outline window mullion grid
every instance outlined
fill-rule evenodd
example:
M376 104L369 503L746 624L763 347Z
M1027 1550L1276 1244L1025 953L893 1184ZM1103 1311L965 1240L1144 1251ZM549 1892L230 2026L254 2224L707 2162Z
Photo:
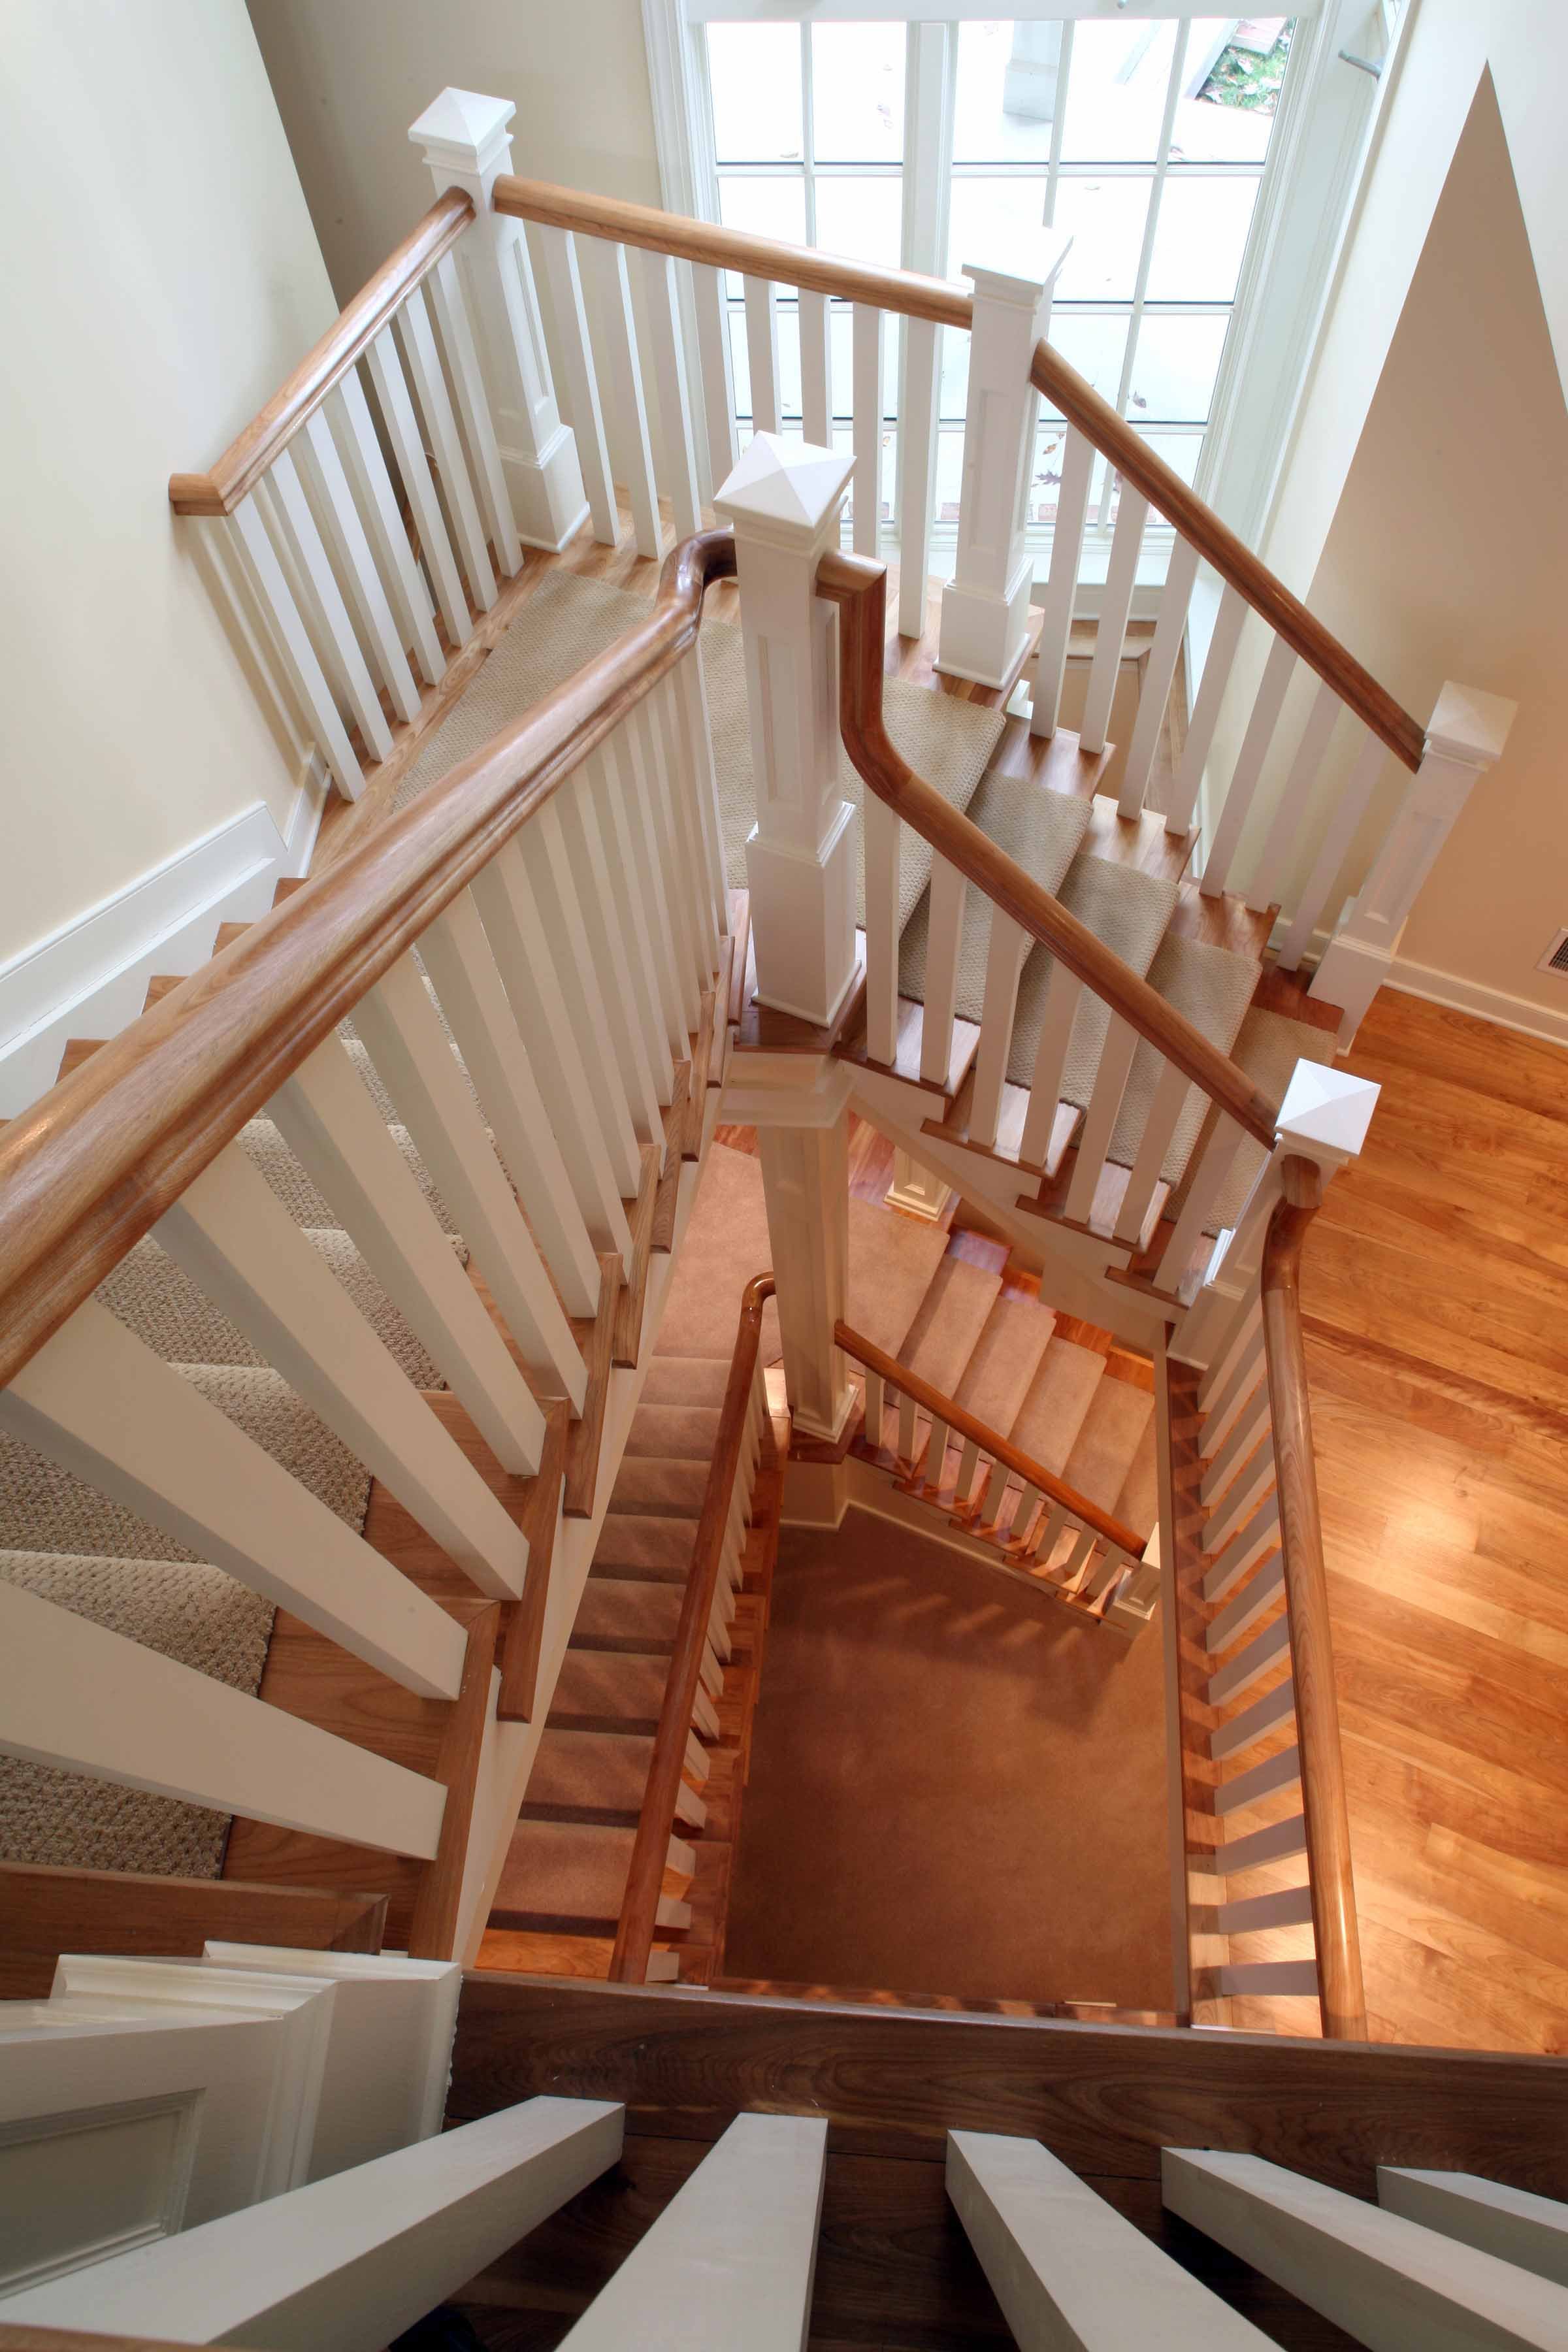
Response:
M1126 416L1163 187L1168 173L1175 116L1189 42L1190 18L1178 19L1163 110L1159 144L1132 300L1116 406L1119 416ZM1108 461L1096 527L1103 533L1109 527L1113 471Z
M1054 225L1060 171L1073 48L1074 24L1069 18L1061 26L1057 79L1043 222L1047 228Z
M811 24L804 19L799 26L802 121L802 156L805 204L805 243L814 248L817 243L815 139L813 97L813 61Z

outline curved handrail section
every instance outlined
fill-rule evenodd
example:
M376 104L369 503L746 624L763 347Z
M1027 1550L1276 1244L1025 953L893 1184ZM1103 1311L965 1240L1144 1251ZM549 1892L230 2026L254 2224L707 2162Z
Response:
M256 486L296 433L474 219L474 203L465 192L453 188L444 194L350 302L318 343L206 473L172 474L169 484L170 505L182 515L219 516L229 514Z
M1423 755L1424 730L1277 577L1047 341L1036 345L1030 380L1120 472L1408 768L1415 770ZM492 198L496 210L549 226L640 247L966 331L973 324L973 297L963 286L900 269L885 268L647 206L503 174L495 181Z
M1009 1441L908 1369L842 1320L835 1324L834 1341L843 1351L1004 1465L1082 1525L1136 1560L1143 1557L1147 1540L1027 1455Z
M1346 1797L1330 1630L1328 1595L1300 1316L1300 1265L1302 1244L1321 1200L1321 1175L1313 1161L1293 1154L1280 1161L1281 1196L1270 1215L1262 1255L1260 1279L1264 1345L1277 1475L1281 1552L1291 1657L1309 1876L1323 2032L1332 2039L1366 2040L1367 2023L1354 1900Z
M840 606L840 727L845 744L865 785L1021 927L1267 1149L1273 1148L1278 1106L1259 1090L1237 1066L983 832L911 770L887 734L882 706L886 587L886 568L868 560L829 551L819 561L816 593Z
M0 1140L0 1386L16 1373L456 897L696 642L707 585L734 574L734 542L727 530L690 537L668 557L648 616L330 867L257 922L8 1126Z
M776 1288L771 1272L753 1276L742 1294L736 1337L663 1699L609 1971L612 1981L645 1982L669 1840L672 1836L685 1758L761 1346L763 1308Z

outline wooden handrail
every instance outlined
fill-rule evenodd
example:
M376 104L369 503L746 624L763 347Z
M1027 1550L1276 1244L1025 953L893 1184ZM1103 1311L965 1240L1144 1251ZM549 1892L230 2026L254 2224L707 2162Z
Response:
M1087 1528L1135 1559L1143 1557L1146 1540L1065 1482L840 1319L834 1327L835 1343L862 1365L1013 1472Z
M1272 1150L1278 1108L1230 1059L970 820L912 772L887 734L882 710L886 572L879 563L830 551L819 562L816 593L840 606L840 723L844 742L864 783L1027 933L1048 949L1064 965L1259 1142Z
M639 247L942 324L967 329L972 321L972 296L960 285L898 268L879 266L647 206L505 173L495 180L492 201L497 211L553 227Z
M1400 761L1413 772L1421 765L1426 730L1245 544L1092 386L1046 340L1037 343L1030 380L1185 540Z
M1347 1806L1330 1630L1328 1596L1301 1326L1299 1282L1301 1245L1322 1197L1320 1171L1314 1162L1294 1154L1280 1162L1281 1197L1271 1213L1263 1249L1260 1280L1267 1376L1276 1464L1282 1562L1289 1624L1310 1896L1323 2033L1333 2039L1365 2041L1367 2026L1352 1868Z
M1030 380L1159 512L1409 769L1419 767L1425 730L1047 341L1037 345ZM495 209L550 226L653 250L955 328L973 325L973 297L963 286L901 269L885 268L643 205L504 174L494 183Z
M324 336L206 473L171 475L169 502L182 515L226 516L252 490L292 437L474 218L473 201L461 189L447 190L353 298Z
M761 1344L763 1308L776 1288L771 1272L752 1278L742 1295L737 1334L685 1590L609 1971L612 1981L645 1982L669 1841L673 1832L683 1768Z
M0 1143L0 1386L8 1381L440 913L697 639L706 586L734 572L734 541L726 530L692 536L668 557L648 616L332 866L281 903L7 1126Z

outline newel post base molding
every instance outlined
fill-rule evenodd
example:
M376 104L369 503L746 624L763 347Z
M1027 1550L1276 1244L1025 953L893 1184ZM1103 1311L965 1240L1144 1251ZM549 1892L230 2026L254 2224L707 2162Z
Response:
M836 608L816 595L815 577L822 554L839 541L841 510L854 459L824 447L758 432L713 499L714 509L734 528L757 809L757 821L746 846L759 1003L826 1028L837 1020L856 982L856 810L839 791L837 617Z
M858 1401L845 1357L833 1339L834 1325L847 1315L848 1108L852 1073L830 1056L749 1054L735 1056L724 1092L721 1115L757 1129L788 1402L797 1433L833 1444L841 1441Z
M550 369L523 223L494 212L490 194L497 175L511 173L511 100L447 87L409 128L408 138L426 156L437 195L455 185L470 195L477 217L455 249L474 325L479 359L519 536L526 542L554 552L564 547L589 513L574 434L561 418Z
M1338 1050L1348 1051L1379 987L1388 979L1412 906L1477 782L1502 754L1517 708L1513 701L1449 682L1443 688L1426 733L1424 757L1362 888L1345 906L1317 968L1309 992L1314 999L1343 1008Z
M942 594L937 670L997 689L1011 683L1022 664L1026 642L1034 562L1025 545L1027 494L1034 469L1039 396L1029 381L1034 347L1047 332L1054 285L1072 243L1070 238L1044 229L1031 235L1008 270L964 263L973 289L973 310L955 573Z
M895 1147L893 1181L884 1197L888 1205L932 1223L941 1217L953 1191L944 1179L932 1172L901 1149Z

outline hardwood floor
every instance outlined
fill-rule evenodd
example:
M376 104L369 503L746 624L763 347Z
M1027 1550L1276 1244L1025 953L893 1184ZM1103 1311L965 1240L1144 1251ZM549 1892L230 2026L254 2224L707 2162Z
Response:
M1384 1089L1363 1159L1331 1185L1305 1251L1302 1290L1366 1987L1375 2038L1556 2053L1568 2052L1568 1055L1549 1045L1385 990L1376 1001L1346 1066Z

